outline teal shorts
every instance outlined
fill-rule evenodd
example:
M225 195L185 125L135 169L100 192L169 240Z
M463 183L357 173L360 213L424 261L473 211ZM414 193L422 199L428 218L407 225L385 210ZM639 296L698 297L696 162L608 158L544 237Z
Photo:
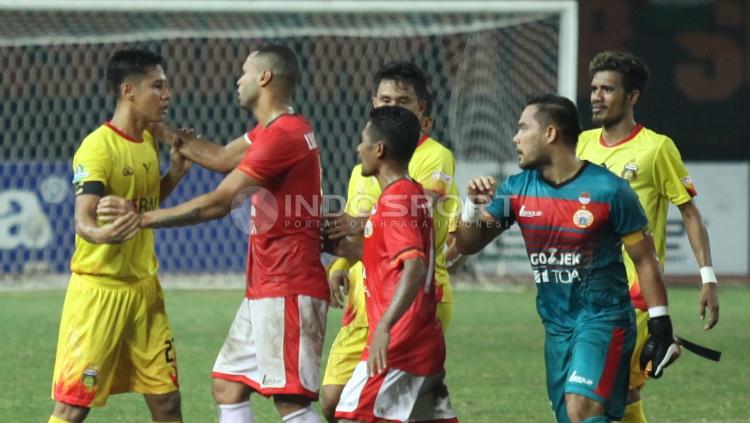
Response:
M559 423L569 423L565 401L565 394L579 394L603 404L606 417L619 421L623 416L627 398L630 368L630 359L635 345L636 331L634 319L622 322L590 322L581 324L572 331L558 331L547 328L545 340L545 353L547 388L551 405Z

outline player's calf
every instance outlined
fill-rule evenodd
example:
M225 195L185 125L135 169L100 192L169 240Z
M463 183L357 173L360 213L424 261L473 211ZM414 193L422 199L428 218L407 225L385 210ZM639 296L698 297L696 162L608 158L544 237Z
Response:
M144 394L144 398L151 413L153 422L179 422L182 420L181 411L181 397L179 391L175 391L165 394Z
M55 405L53 413L49 420L49 423L78 423L83 422L91 408L79 407L57 401Z
M323 385L321 391L321 411L325 419L330 423L335 423L339 421L335 417L335 410L341 396L341 394L344 388L344 385Z
M250 388L243 384L238 382L234 382L222 379L214 378L213 380L212 391L214 399L217 404L237 404L247 402L252 391Z
M565 396L566 408L569 420L573 423L581 423L585 421L588 422L588 419L599 416L603 416L604 412L604 408L602 404L594 400L578 394L566 394Z
M307 397L299 395L274 395L273 398L275 407L282 418L284 422L295 423L320 423L319 416L314 412L310 406L311 400Z

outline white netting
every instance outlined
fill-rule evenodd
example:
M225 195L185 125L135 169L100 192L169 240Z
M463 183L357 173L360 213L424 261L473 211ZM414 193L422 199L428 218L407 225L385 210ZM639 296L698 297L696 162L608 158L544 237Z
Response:
M0 97L3 101L0 116L0 253L2 272L32 279L29 274L66 273L73 246L73 195L66 183L72 178L69 162L81 139L112 115L114 101L106 96L104 70L108 57L118 48L143 47L161 53L173 94L168 120L180 126L191 126L210 139L228 141L254 126L251 115L237 105L235 83L245 56L261 44L280 41L296 51L303 70L302 81L295 98L295 108L312 121L321 147L325 192L345 193L349 171L355 162L355 147L370 103L373 75L382 64L394 60L411 60L427 72L434 95L434 137L453 149L459 163L479 161L499 164L511 157L511 140L519 110L530 93L557 91L560 19L557 13L378 14L330 13L79 12L3 11L0 15ZM245 259L246 235L230 217L221 221L185 228L158 231L157 248L163 272L190 274L242 273ZM170 205L213 189L223 177L195 167L170 200Z

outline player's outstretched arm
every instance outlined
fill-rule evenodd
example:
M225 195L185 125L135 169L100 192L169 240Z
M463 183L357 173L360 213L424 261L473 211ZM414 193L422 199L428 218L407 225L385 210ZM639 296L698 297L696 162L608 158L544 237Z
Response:
M170 148L170 168L160 180L160 204L164 202L187 173L191 167L192 163L179 153L174 146Z
M157 124L149 128L158 141L177 148L180 153L190 161L210 170L223 173L231 172L239 163L250 144L246 140L244 136L238 138L225 145L202 138L195 130L187 128L177 129L165 124Z
M223 217L230 212L233 200L240 191L251 186L258 186L262 184L238 169L228 174L214 191L195 198L172 208L156 210L142 214L141 227L155 228L185 226Z
M81 194L76 197L75 206L75 225L76 233L82 238L91 243L98 244L112 244L124 242L136 235L139 230L140 216L131 210L124 213L114 218L108 223L101 226L97 226L97 205L100 199L99 195L89 194Z
M692 200L679 206L685 228L697 262L699 266L702 280L702 288L700 293L699 302L700 314L701 320L705 320L706 312L707 307L710 311L710 316L708 321L704 326L704 330L709 330L717 324L719 319L719 301L717 289L717 279L712 266L711 254L708 233L699 210Z
M461 217L455 232L455 248L461 254L474 254L478 252L494 239L501 234L503 230L494 217L481 209L491 203L495 192L496 181L492 176L476 177L470 181L467 189L468 197L463 206Z
M396 291L393 296L392 300L375 329L370 347L370 354L368 360L368 372L372 376L382 372L387 368L387 349L390 338L390 331L414 301L420 288L424 285L425 278L427 274L427 265L422 257L414 257L403 262L403 270Z
M663 370L673 362L679 355L679 347L675 342L671 320L669 314L667 292L658 264L652 237L641 230L627 235L623 239L623 243L628 254L634 262L638 276L642 294L648 306L649 319L648 324L649 336L640 358L642 367L649 368L648 372L651 377L658 378L663 374Z

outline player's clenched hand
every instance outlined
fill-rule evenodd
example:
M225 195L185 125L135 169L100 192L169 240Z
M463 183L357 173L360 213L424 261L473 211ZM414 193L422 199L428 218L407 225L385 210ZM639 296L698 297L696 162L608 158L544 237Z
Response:
M171 160L169 172L173 174L173 176L180 177L184 176L190 168L192 164L192 162L179 153L178 148L173 145L170 149L170 160Z
M349 285L348 270L336 270L330 274L328 281L331 295L330 301L330 305L335 308L341 308L346 302L347 294L348 296Z
M140 228L141 215L131 211L117 218L112 222L100 227L101 237L103 243L108 244L114 244L123 242L128 240L137 234Z
M660 316L648 319L648 325L649 337L644 346L640 356L640 364L642 369L647 372L648 376L654 378L658 378L662 376L665 369L679 357L680 353L680 347L674 339L672 326L670 316Z
M489 204L492 200L495 192L496 184L495 178L491 176L483 176L469 180L467 193L470 199L476 204Z
M376 326L370 346L368 361L368 375L372 377L383 372L387 367L387 349L391 335L382 323Z
M705 320L706 312L706 308L708 307L710 311L709 321L704 326L704 330L710 330L719 322L719 302L716 283L705 283L702 287L699 300L700 312L700 316L701 320Z
M330 240L336 240L351 236L359 235L363 229L359 223L358 219L344 213L340 215L327 215L323 217L323 232L324 237Z
M176 130L172 127L162 122L157 122L155 123L148 123L147 129L157 141L163 143L167 145L173 146L177 144L179 140L178 134Z
M113 222L126 214L135 212L135 208L131 201L117 196L113 196L106 196L100 199L97 205L97 219L104 222Z

